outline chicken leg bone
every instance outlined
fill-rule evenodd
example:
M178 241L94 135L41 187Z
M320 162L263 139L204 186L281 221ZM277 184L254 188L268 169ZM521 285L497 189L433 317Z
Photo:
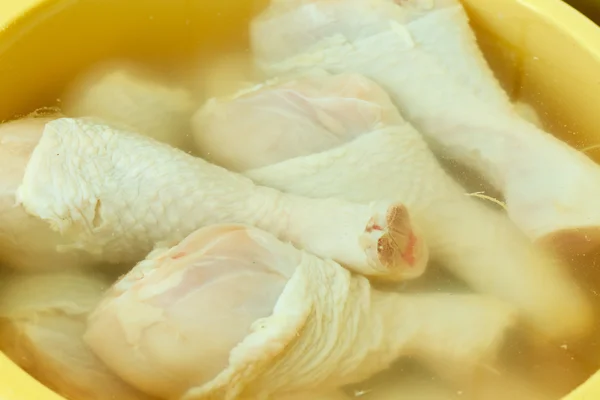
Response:
M253 48L263 70L273 76L319 67L332 72L358 72L370 77L386 89L408 120L414 124L441 155L452 158L474 169L502 192L506 200L509 215L528 236L570 254L583 252L600 244L600 208L596 205L600 194L600 169L591 159L521 118L508 102L476 45L472 31L468 27L464 11L457 0L306 0L280 0L272 2L271 7L255 20L252 27Z
M230 99L212 100L193 118L194 134L201 154L208 153L223 166L240 170L258 184L272 187L282 191L313 198L336 198L359 203L378 201L398 201L407 206L417 225L421 227L432 258L466 282L477 291L498 297L516 306L538 330L554 339L577 339L589 332L593 323L591 306L565 266L535 248L507 217L471 197L445 173L418 132L402 118L386 93L371 80L356 74L329 75L321 71L304 76L260 86L253 91L245 91Z
M27 212L48 222L52 228L70 241L62 250L72 250L94 255L99 260L115 263L138 262L159 242L177 242L199 227L218 222L244 223L265 229L321 257L333 259L365 275L395 280L413 278L422 275L428 259L428 250L417 228L411 224L409 215L403 205L386 203L360 205L334 200L315 200L283 194L275 190L254 185L250 180L148 138L87 120L62 118L47 123L26 167L22 185L18 188L17 199Z
M493 360L502 343L505 330L514 323L514 314L511 308L495 300L475 295L447 295L437 294L405 295L374 291L363 276L355 276L332 261L325 261L278 240L270 234L255 228L236 225L215 225L198 230L171 249L156 250L113 287L91 316L85 340L99 357L126 381L149 394L167 398L206 399L269 398L304 391L322 392L360 381L387 367L399 356L434 357L443 365L458 365L467 369Z

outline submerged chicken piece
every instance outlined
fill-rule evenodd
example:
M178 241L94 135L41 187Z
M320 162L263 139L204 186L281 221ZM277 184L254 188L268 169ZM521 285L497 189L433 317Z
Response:
M519 376L523 382L527 382L531 388L543 388L552 400L561 399L566 396L576 387L580 385L594 373L598 370L598 363L593 351L588 346L586 354L578 351L576 347L562 343L550 343L543 337L519 337L518 332L514 332L518 334L510 337L510 342L505 345L505 350L501 356L501 371L481 377L486 379L476 383L479 390L493 391L489 387L491 382L498 387L507 386L507 391L511 385L503 383L503 376L509 375ZM518 392L519 385L513 385L512 392ZM503 398L515 398L508 395ZM591 336L590 341L596 340ZM527 393L526 389L521 392Z
M420 382L410 383L402 381L392 383L367 391L358 398L361 400L448 400L463 400L462 393L458 393L442 386L430 380L429 382Z
M81 76L69 87L64 96L63 105L63 112L70 117L97 117L113 125L121 126L184 150L188 150L190 146L190 131L189 120L196 105L191 93L184 89L170 86L158 76L136 65L128 64L111 63L97 66Z
M285 395L279 396L274 398L274 400L351 400L351 398L345 394L340 390L336 391L322 393L306 392L302 392L298 394L290 395Z
M39 141L46 123L50 121L50 118L32 118L0 124L0 264L8 265L22 270L59 269L74 267L89 261L90 257L74 252L60 252L61 248L66 242L59 234L51 230L47 223L26 213L23 208L16 206L16 192L22 182L24 171L33 150Z
M492 362L502 343L505 331L514 323L513 309L496 300L476 295L454 295L434 294L404 295L373 290L366 278L351 273L332 261L323 260L280 241L266 231L238 225L214 225L196 231L173 248L155 250L112 288L90 318L85 340L99 357L126 381L148 394L171 399L262 399L304 392L326 392L346 384L358 382L387 367L399 356L433 357L440 363L473 370L482 363Z
M514 108L518 115L525 120L528 121L536 126L541 129L543 129L544 125L542 120L540 116L536 110L533 106L525 102L521 101L514 102Z
M509 374L495 375L489 372L486 377L475 378L471 386L458 389L453 389L443 386L434 377L424 376L397 376L392 373L387 373L385 382L360 393L360 400L467 400L557 400L560 396L538 387L531 385L520 377ZM393 370L389 372L398 373Z
M95 275L75 272L27 274L3 277L0 287L0 350L9 356L18 365L37 379L58 393L72 400L86 399L91 400L118 399L128 400L149 398L128 385L109 371L101 361L87 348L82 339L85 330L88 315L98 303L109 284L107 280Z
M256 186L251 180L148 138L85 119L61 118L48 123L26 166L23 180L18 190L19 207L23 207L28 213L47 222L51 228L62 235L68 244L62 248L93 255L96 260L112 263L135 263L144 257L157 243L178 241L201 226L221 222L244 223L262 228L319 256L333 259L358 272L371 276L394 280L413 278L422 275L428 259L427 247L404 206L398 203L354 204L333 199L319 200L283 194L273 189Z
M193 70L191 74L199 81L196 85L198 86L198 90L202 92L203 98L209 98L227 95L235 92L245 87L251 86L255 78L254 64L252 54L248 51L242 52L231 52L220 55L208 60L202 57L202 66Z
M332 72L358 72L373 79L388 91L407 119L423 133L440 154L457 160L477 171L504 194L510 216L529 237L570 254L580 253L600 244L600 210L596 199L600 198L600 168L589 158L520 117L507 99L479 50L460 3L455 0L277 0L252 24L253 48L263 71L273 76L319 67Z
M555 339L577 338L588 333L592 325L592 313L587 300L565 267L534 247L506 216L467 196L463 188L445 173L418 132L402 118L386 93L372 81L357 74L329 75L321 71L287 81L257 87L256 91L245 91L232 99L212 100L194 116L193 124L199 154L210 154L211 159L228 168L240 171L257 183L295 194L315 198L336 198L359 203L375 201L397 201L406 205L417 225L421 228L432 258L480 292L492 295L512 303L543 333Z

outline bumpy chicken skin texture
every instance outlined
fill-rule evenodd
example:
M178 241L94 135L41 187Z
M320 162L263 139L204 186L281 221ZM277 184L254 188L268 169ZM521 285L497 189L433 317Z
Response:
M23 208L18 206L16 195L19 186L21 185L25 170L31 154L41 138L45 125L51 118L33 118L0 124L0 260L1 264L27 271L73 268L90 261L90 257L76 252L62 252L60 247L67 243L58 233L52 231L46 223L26 213Z
M589 158L521 118L509 102L479 50L463 9L457 0L417 0L400 2L391 0L323 0L317 1L277 0L254 22L252 28L253 48L263 71L273 76L319 68L334 72L358 72L370 77L386 89L408 120L420 130L440 154L464 163L489 180L506 198L509 215L529 237L551 245L569 254L581 253L600 244L600 210L595 201L600 195L600 168Z
M428 259L428 251L417 227L411 223L410 216L402 204L386 202L368 205L354 204L333 199L319 200L288 195L269 188L257 186L250 180L148 138L87 119L62 118L47 123L41 137L26 166L23 180L17 195L20 205L30 214L45 221L67 241L64 251L81 251L102 262L135 263L144 257L156 243L177 242L199 227L218 222L245 223L263 228L320 256L333 259L366 275L395 280L417 277L423 273Z
M515 321L513 310L498 301L475 295L442 295L438 294L404 295L374 291L364 277L352 275L338 264L320 259L281 241L264 231L240 225L214 225L196 231L174 248L156 250L113 287L91 317L85 339L97 355L126 381L146 392L161 397L191 399L223 399L254 398L312 391L323 392L364 379L387 367L398 357L410 355L419 358L433 358L442 365L459 365L469 368L492 360L502 345L504 333ZM482 327L476 331L469 329L474 323Z
M254 91L244 91L228 99L213 100L195 115L194 128L200 152L208 151L226 167L257 166L242 172L255 182L294 194L320 198L338 198L353 202L398 201L406 205L417 224L421 227L432 257L470 285L475 290L502 298L518 307L536 328L555 339L577 338L590 332L592 319L590 305L565 266L534 247L507 217L467 196L464 190L446 174L418 132L402 118L389 97L378 85L363 76L352 74L331 75L319 72L257 87ZM294 102L280 100L287 97L303 99L303 108L298 108ZM317 143L321 148L302 146L303 142ZM266 146L273 138L277 139L277 146ZM270 160L273 164L262 166L263 160ZM555 322L560 314L561 325Z

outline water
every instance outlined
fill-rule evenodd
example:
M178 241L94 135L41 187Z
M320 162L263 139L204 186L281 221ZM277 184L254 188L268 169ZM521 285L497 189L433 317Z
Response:
M480 373L469 382L451 383L443 381L411 360L405 360L367 381L344 389L347 397L371 400L385 400L409 393L421 393L429 389L428 399L513 400L549 400L558 399L582 383L600 367L596 354L600 354L599 332L587 340L575 343L552 343L542 338L534 344L518 330L510 335L497 365L482 365ZM227 95L262 79L250 66L247 36L241 27L211 42L194 39L172 52L153 50L130 54L125 48L119 59L133 59L144 64L172 85L180 85L192 88L195 101L201 103L212 97ZM510 45L498 41L483 31L479 31L479 41L492 67L513 101L523 101L532 105L541 117L543 126L581 150L596 144L582 135L577 134L577 127L569 125L568 120L545 103L539 92L529 90L528 76L523 69L524 55ZM381 285L381 290L411 292L427 291L454 292L468 292L468 286L434 264L425 279L398 286ZM581 286L586 289L596 308L600 310L600 277L596 264L599 254L587 253L575 255L568 261ZM61 106L61 94L70 81L63 75L55 86L46 86L46 90L39 98L32 101L19 100L17 106L4 107L3 112L12 116L26 114L40 106ZM452 175L472 192L483 192L487 195L502 198L487 183L452 161L442 157L441 161ZM203 32L224 33L215 27L225 20L231 23L243 19L243 14L254 7L249 7L237 14L228 9L215 9L211 15L216 20ZM103 58L112 59L103 53L87 58L85 68ZM152 12L147 20L160 23L161 14ZM185 26L198 27L198 18L192 18L192 22L187 18ZM82 70L83 64L70 62L71 71ZM590 156L600 156L600 151L590 149ZM43 26L32 30L33 34L45 31Z

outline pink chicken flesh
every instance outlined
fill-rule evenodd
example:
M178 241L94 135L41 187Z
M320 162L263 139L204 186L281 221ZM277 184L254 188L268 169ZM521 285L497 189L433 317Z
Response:
M600 244L600 207L595 203L600 196L600 169L591 159L521 118L509 102L479 50L463 9L457 0L274 0L265 12L254 21L251 32L254 51L262 70L272 76L308 70L317 67L333 72L358 72L374 80L386 89L407 119L419 129L440 154L457 160L477 171L504 194L510 216L528 236L545 244L551 244L569 254L585 251Z
M433 359L443 366L460 365L463 370L474 371L483 364L492 363L502 343L505 331L516 322L513 309L496 300L476 295L455 295L433 294L405 295L375 291L365 278L351 273L334 262L323 260L280 241L266 231L239 225L214 225L196 231L173 248L156 250L114 286L91 316L84 339L95 353L124 380L148 394L171 399L266 399L306 392L325 393L346 384L358 382L387 367L399 356Z
M588 333L593 323L590 304L565 267L534 247L507 217L466 195L465 191L445 173L418 132L402 118L386 93L372 81L357 74L330 75L322 71L314 71L307 75L290 80L266 84L228 99L211 100L193 118L194 134L199 153L226 167L240 171L257 183L302 196L340 199L360 203L376 201L397 201L406 205L417 225L421 227L432 257L470 285L475 290L501 298L514 304L539 331L554 339L578 338Z

